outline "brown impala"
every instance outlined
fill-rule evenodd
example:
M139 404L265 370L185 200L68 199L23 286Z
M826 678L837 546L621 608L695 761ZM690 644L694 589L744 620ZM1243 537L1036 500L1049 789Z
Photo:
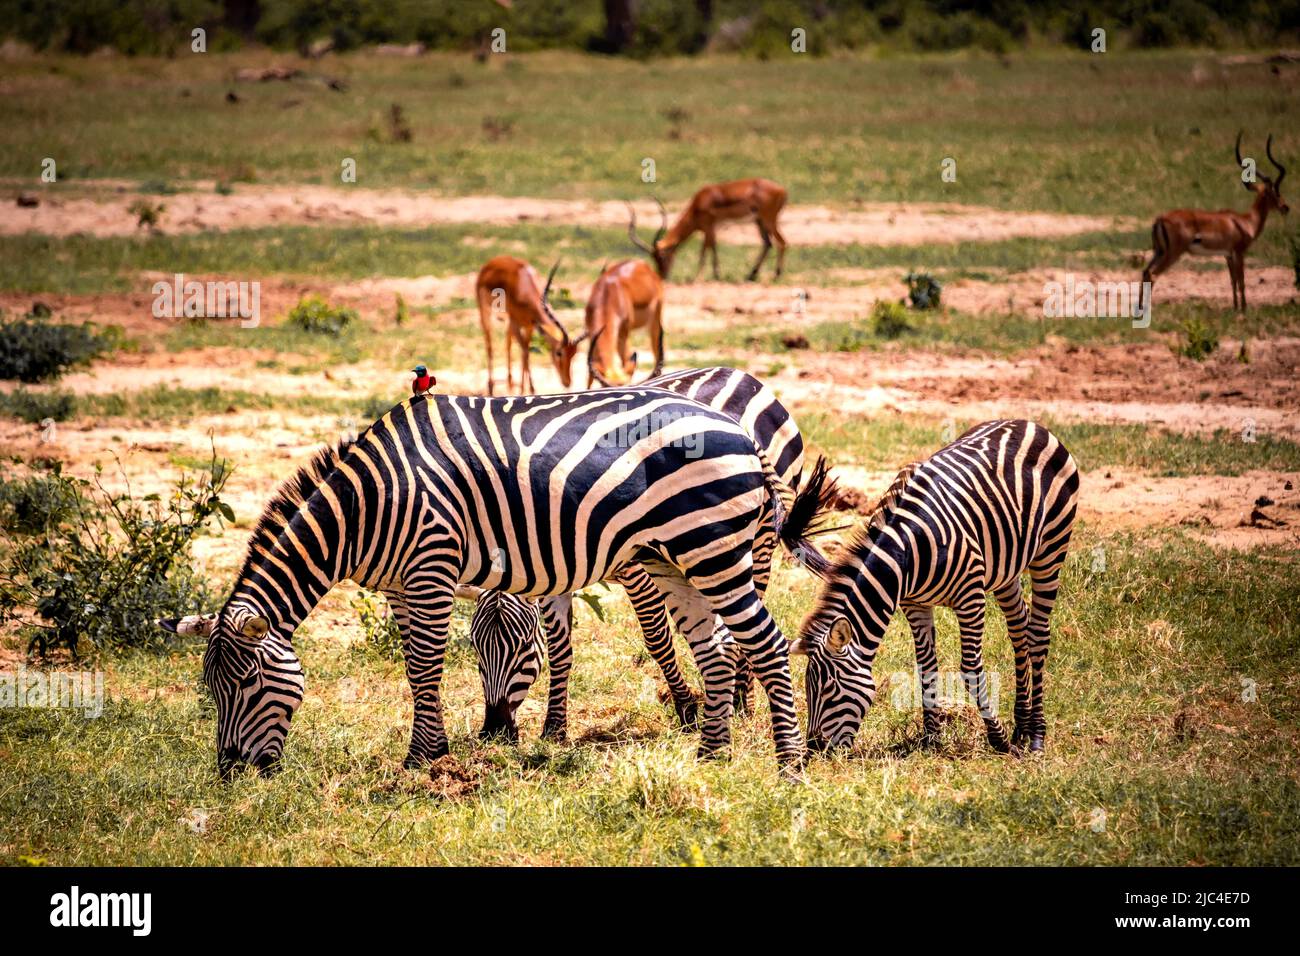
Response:
M633 241L653 258L661 278L668 279L677 248L697 230L703 233L699 263L691 281L697 278L703 267L706 251L712 254L713 279L719 279L715 231L717 223L724 221L754 219L764 246L747 279L754 281L773 243L777 246L776 277L781 276L787 244L777 225L777 218L787 199L787 191L777 183L762 178L753 178L706 186L697 192L671 229L660 228L651 245L647 245L633 235Z
M604 268L592 289L586 308L584 336L591 339L588 356L588 389L594 382L604 386L629 384L635 371L636 353L629 353L628 339L631 332L645 327L649 336L655 360L651 378L661 374L664 356L662 323L663 283L653 269L640 260L625 260Z
M495 312L507 322L505 340L508 389L513 390L512 343L518 343L521 351L520 390L535 393L529 363L529 349L535 331L540 332L548 344L552 361L564 388L571 386L571 363L585 335L573 341L555 316L548 302L549 289L559 263L552 267L544 288L536 271L527 263L510 256L499 256L487 261L478 274L476 292L481 324L487 348L487 392L494 395L492 335L492 317Z
M1224 255L1229 269L1234 309L1246 310L1244 262L1246 252L1263 231L1269 212L1275 208L1284 215L1290 211L1279 190L1287 170L1271 155L1272 134L1266 142L1266 155L1277 171L1276 180L1258 173L1254 183L1243 182L1244 187L1255 196L1249 211L1242 213L1231 210L1212 211L1180 209L1169 212L1156 219L1152 228L1153 257L1143 272L1143 292L1139 298L1139 312L1143 312L1142 299L1154 277L1166 271L1185 254ZM1240 146L1242 135L1239 131L1234 151L1239 169L1242 165Z

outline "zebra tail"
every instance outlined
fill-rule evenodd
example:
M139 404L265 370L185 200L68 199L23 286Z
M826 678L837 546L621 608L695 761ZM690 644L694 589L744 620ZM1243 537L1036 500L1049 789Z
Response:
M794 491L778 477L762 448L757 450L773 500L775 528L780 542L793 557L809 571L819 577L826 577L834 566L809 539L824 529L825 522L839 494L837 483L830 477L826 458L819 456L810 473L800 481L798 490Z

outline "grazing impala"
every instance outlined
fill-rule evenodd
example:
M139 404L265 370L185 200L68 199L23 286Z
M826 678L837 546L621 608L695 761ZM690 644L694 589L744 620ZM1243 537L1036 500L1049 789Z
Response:
M777 225L777 218L787 199L787 191L777 183L762 178L753 178L706 186L697 192L671 229L660 228L651 245L644 244L633 233L633 241L653 258L662 278L668 278L677 248L696 231L704 233L699 262L692 281L698 276L703 267L706 253L711 253L714 280L719 278L715 231L717 223L724 221L754 219L764 246L747 279L754 281L773 243L777 246L776 277L781 276L787 244Z
M527 263L510 256L499 256L487 261L478 274L476 292L481 324L487 348L487 392L494 395L492 333L492 319L494 312L507 321L505 341L508 388L513 392L512 343L518 343L522 354L520 390L535 394L530 368L530 345L535 331L540 332L548 344L552 361L564 388L571 386L571 363L585 335L572 340L549 306L548 294L558 263L553 266L543 289L537 272Z
M592 289L586 308L584 337L590 337L588 357L588 388L597 383L605 386L630 384L636 365L636 353L629 351L628 339L631 332L645 327L649 336L654 355L652 378L661 374L664 359L662 321L663 283L653 269L640 260L624 260L604 268ZM635 218L629 230L635 230Z
M1287 170L1271 155L1272 134L1266 142L1266 155L1277 171L1276 180L1258 172L1255 183L1243 182L1245 188L1256 196L1249 211L1242 213L1231 210L1210 211L1181 209L1169 212L1156 219L1152 228L1153 257L1143 272L1143 292L1139 299L1139 312L1145 312L1141 299L1148 294L1153 278L1167 270L1185 254L1223 255L1228 265L1232 287L1234 309L1246 310L1244 262L1246 252L1263 231L1269 212L1275 208L1284 215L1290 211L1279 190ZM1240 148L1242 135L1239 131L1235 147L1238 168L1243 165Z

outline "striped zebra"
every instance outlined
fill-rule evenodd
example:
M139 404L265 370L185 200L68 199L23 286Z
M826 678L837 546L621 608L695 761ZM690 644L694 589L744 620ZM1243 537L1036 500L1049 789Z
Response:
M835 565L812 613L805 620L790 653L807 654L808 744L814 750L850 744L875 698L872 664L894 610L902 608L914 636L922 695L925 745L933 745L938 736L937 683L933 607L952 607L959 621L962 675L985 724L990 746L1003 753L1027 743L1030 751L1042 751L1046 729L1043 712L1044 672L1050 638L1049 623L1076 513L1079 475L1070 453L1049 430L1027 421L993 421L976 426L928 459L905 467L888 492L876 516L859 531ZM990 703L982 661L982 639L987 591L992 591L1006 618L1016 664L1015 726L1010 742ZM1033 599L1027 609L1019 576L1028 569Z
M767 385L747 373L732 368L716 367L672 373L641 383L642 387L666 388L727 414L749 432L774 466L779 478L791 487L799 486L804 458L803 438L792 416ZM541 650L532 615L519 607L511 614L502 614L502 603L525 603L514 596L481 602L473 617L470 636L477 653L484 693L485 713L482 736L501 735L514 742L519 736L514 716L540 671ZM649 654L662 671L680 723L689 728L695 721L697 700L678 666L664 600L648 574L635 564L620 570L615 580L623 586L632 605ZM542 737L563 740L567 732L568 682L572 664L572 594L541 599L538 607L550 669L548 704ZM739 660L732 706L738 712L748 708L753 678L743 659ZM772 549L771 535L766 531L758 548Z
M457 584L538 597L580 590L634 559L647 569L686 633L712 628L718 615L747 656L769 699L777 758L786 768L803 760L785 641L757 591L755 541L768 523L790 548L804 548L802 523L815 517L802 489L794 501L750 436L730 417L666 390L629 388L561 395L495 398L418 395L395 407L349 444L322 453L282 487L255 528L247 556L229 599L213 621L195 627L208 637L203 676L217 703L218 766L226 777L241 763L268 771L282 756L291 718L303 697L303 674L289 639L298 625L336 583L348 579L386 595L401 632L406 671L414 699L413 728L405 766L417 767L448 753L440 693L449 618ZM700 753L709 755L728 743L734 661L723 645L709 646L703 669L706 696Z

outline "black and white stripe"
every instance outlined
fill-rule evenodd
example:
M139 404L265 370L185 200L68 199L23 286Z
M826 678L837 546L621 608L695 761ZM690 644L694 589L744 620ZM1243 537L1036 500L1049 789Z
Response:
M991 746L1002 752L1022 744L1041 751L1047 729L1043 713L1044 672L1050 638L1049 623L1075 517L1079 478L1074 460L1050 431L1028 421L994 421L978 425L928 459L905 467L873 516L832 571L816 607L803 624L791 652L807 654L808 743L814 750L851 743L875 695L872 664L891 617L901 607L910 623L916 645L927 743L938 736L937 690L938 666L934 643L933 607L953 607L960 626L963 678L983 719ZM1016 664L1015 728L1010 741L990 704L981 654L986 595L991 590L1006 616ZM1026 608L1019 577L1028 570L1033 598Z
M751 435L786 485L798 487L804 459L803 439L791 414L766 385L747 373L732 368L716 367L672 373L643 383L643 387L662 387L718 410L739 423ZM485 709L484 733L500 733L517 740L514 712L525 697L531 681L524 674L536 668L534 636L524 628L512 634L483 625L473 628L483 681ZM675 654L664 599L647 573L635 564L619 570L615 578L625 589L637 617L650 656L660 666L680 721L687 727L695 722L697 699L682 674ZM567 691L572 662L572 595L560 595L540 600L550 670L550 683L543 737L563 739L567 731ZM742 658L739 662L733 699L736 710L748 707L752 685L752 674ZM769 530L764 530L756 547L770 552L774 543ZM505 688L510 688L511 701L504 700ZM730 641L724 630L717 639Z
M780 480L749 434L728 416L664 389L628 388L560 395L501 398L418 395L395 407L354 442L298 474L268 508L230 598L213 626L204 674L217 699L221 750L234 760L266 767L279 757L302 682L275 697L275 719L244 688L267 683L266 668L297 667L289 639L297 626L335 583L348 579L386 594L402 634L406 670L414 700L414 721L406 764L417 767L448 752L440 695L448 622L458 583L536 598L579 590L633 561L646 568L682 632L705 651L701 666L706 693L701 752L708 755L728 743L734 661L721 642L709 639L716 614L745 653L769 699L777 755L784 764L802 759L786 644L755 586L768 572L754 542L767 524L794 548L812 511L799 501L786 505Z

